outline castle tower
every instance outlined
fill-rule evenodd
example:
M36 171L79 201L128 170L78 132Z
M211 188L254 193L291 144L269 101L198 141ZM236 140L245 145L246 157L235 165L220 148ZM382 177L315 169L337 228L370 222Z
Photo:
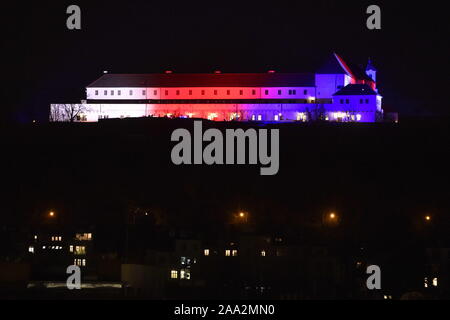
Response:
M371 60L369 57L368 63L366 69L366 73L375 83L376 81L376 74L377 70L376 69L373 65Z

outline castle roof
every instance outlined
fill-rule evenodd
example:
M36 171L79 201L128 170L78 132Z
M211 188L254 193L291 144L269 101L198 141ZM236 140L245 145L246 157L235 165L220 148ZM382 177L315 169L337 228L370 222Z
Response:
M377 94L369 85L365 84L349 84L335 93L333 96L338 96L357 95L377 95Z
M346 62L342 57L335 53L330 58L317 72L317 74L345 74L357 80L373 81L361 68L354 64Z
M166 73L162 74L105 74L88 86L88 88L117 87L315 87L315 79L314 74L310 73L215 73L207 74L193 73L189 74L185 73Z

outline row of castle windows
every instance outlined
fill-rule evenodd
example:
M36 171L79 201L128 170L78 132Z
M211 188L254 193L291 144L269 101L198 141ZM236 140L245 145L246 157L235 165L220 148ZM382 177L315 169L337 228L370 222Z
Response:
M288 90L288 95L295 95L297 94L297 90ZM306 88L303 92L305 96L306 95L308 94L308 90ZM121 97L121 90L117 90L117 95ZM104 96L108 95L108 90L104 90ZM129 90L129 96L133 95L133 90ZM142 90L142 95L145 96L146 94L146 90ZM111 90L110 93L111 96L114 96L114 90ZM99 95L99 90L95 90L95 95ZM165 95L169 95L169 90L165 90ZM176 90L176 95L180 95L180 90ZM201 90L201 95L205 95L205 90ZM218 90L214 90L214 95L218 95ZM231 90L227 90L227 95L231 95ZM252 90L252 95L256 95L256 90ZM265 95L269 95L269 90L265 90ZM282 95L282 90L278 90L278 95ZM154 90L153 95L157 96L157 90ZM240 90L238 94L243 95L243 90ZM189 95L192 95L192 90L189 90Z
M360 99L360 104L369 104L369 99ZM348 104L350 103L349 99L345 99L346 100L342 99L340 99L340 104L344 104L344 103L345 102L345 104Z

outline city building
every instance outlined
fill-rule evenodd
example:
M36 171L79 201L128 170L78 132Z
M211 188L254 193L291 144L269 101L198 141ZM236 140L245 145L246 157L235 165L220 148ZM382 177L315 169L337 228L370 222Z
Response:
M105 72L101 77L86 87L86 99L77 104L52 104L50 110L50 121L64 121L95 122L101 119L141 117L200 118L217 121L263 121L267 122L290 121L304 122L317 120L343 122L374 122L383 120L382 97L378 92L376 85L376 70L370 59L365 72L347 63L335 53L326 64L314 73L279 73L272 71L265 73L223 73L219 71L208 74L178 74L170 71L160 74L110 74Z

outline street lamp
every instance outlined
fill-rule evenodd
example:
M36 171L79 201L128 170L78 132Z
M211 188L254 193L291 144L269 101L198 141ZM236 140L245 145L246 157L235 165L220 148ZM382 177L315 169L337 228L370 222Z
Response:
M430 215L426 215L428 216L425 216L425 220L428 222L432 221L431 220L431 216Z
M50 211L49 213L49 217L54 217L55 215L54 211Z

